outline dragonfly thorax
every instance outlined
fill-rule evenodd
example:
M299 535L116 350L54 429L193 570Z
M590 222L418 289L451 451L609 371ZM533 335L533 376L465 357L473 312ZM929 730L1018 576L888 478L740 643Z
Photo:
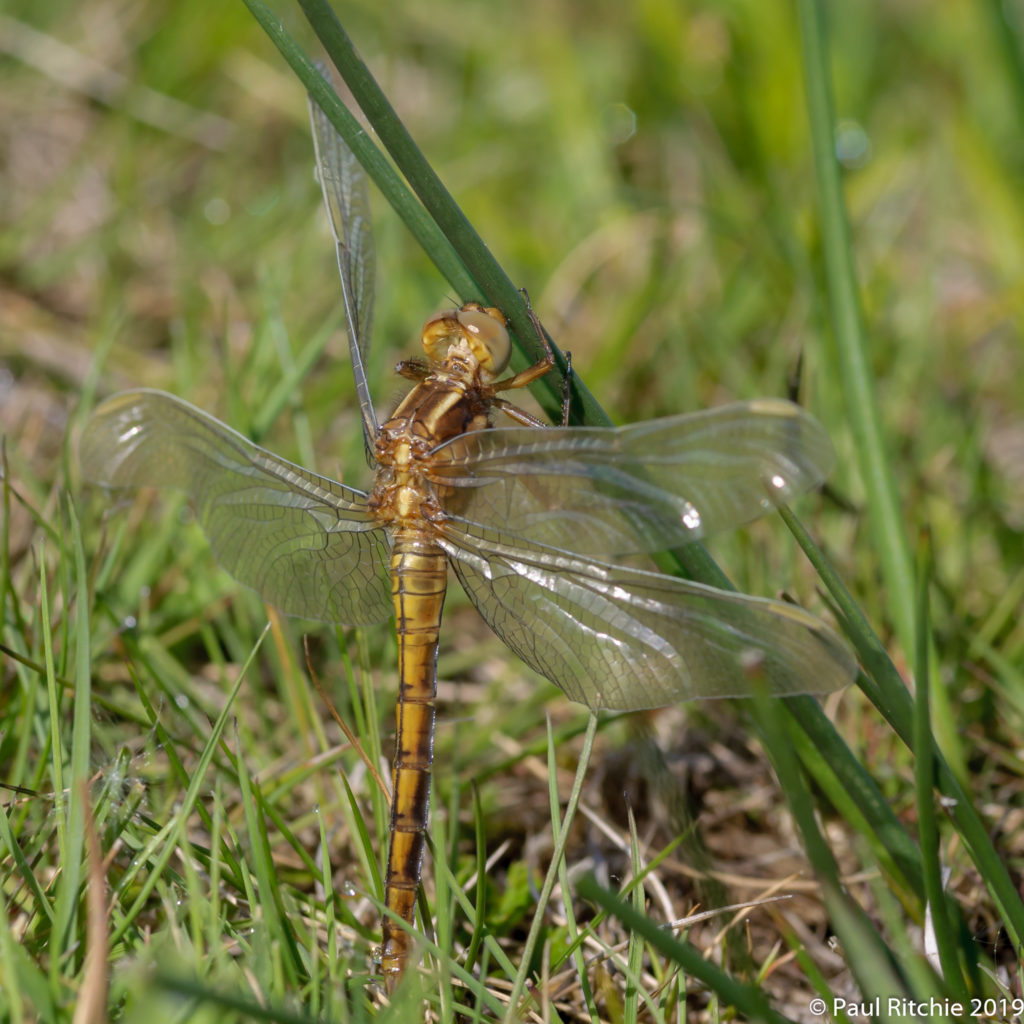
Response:
M436 448L452 438L487 426L487 402L480 392L480 366L472 355L463 353L460 345L452 345L460 350L446 359L444 365L426 377L412 390L378 432L374 449L378 470L374 488L369 499L369 508L376 519L383 525L399 528L440 521L444 516L435 489L429 478L429 469Z
M427 523L443 519L443 514L432 485L424 476L414 458L409 459L410 447L402 444L394 453L395 461L392 465L382 465L378 470L374 488L369 496L368 509L381 525L391 528L422 528Z

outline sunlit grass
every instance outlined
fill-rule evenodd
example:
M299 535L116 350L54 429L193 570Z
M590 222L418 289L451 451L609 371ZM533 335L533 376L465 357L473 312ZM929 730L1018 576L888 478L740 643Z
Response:
M422 996L441 1019L499 1017L525 965L541 1013L606 1020L715 1018L766 996L781 1015L803 1014L812 995L1021 996L1017 950L1020 866L1024 466L1021 461L1024 303L1020 37L1008 5L949 3L940 19L923 8L827 6L835 113L843 124L849 268L863 318L864 383L877 398L876 451L894 486L886 530L909 552L928 526L934 550L930 619L933 738L945 756L935 830L917 828L932 774L909 753L915 722L902 685L922 659L914 581L869 525L880 500L866 465L826 275L830 209L819 201L796 10L782 4L658 3L633 8L548 6L535 12L452 2L398 16L370 6L344 11L344 24L419 146L611 418L619 422L784 392L802 355L801 397L828 427L840 455L832 498L803 500L797 512L838 573L822 582L778 518L710 545L732 582L757 594L785 587L820 614L859 607L864 689L780 708L701 705L601 726L566 858L528 961L523 953L558 830L549 805L570 795L587 717L521 668L457 592L447 602L431 857L425 871L428 971L383 1019L414 1020ZM9 12L124 77L99 101L95 78L62 79L6 26L0 130L6 158L0 212L0 427L6 438L0 529L2 779L9 787L0 839L4 894L0 947L0 1003L9 1020L68 1020L91 997L123 1020L362 1020L379 1013L373 974L387 803L366 761L388 778L396 662L390 630L333 630L278 619L217 569L186 509L151 494L110 507L78 490L67 436L97 397L131 384L169 388L282 454L360 487L368 481L340 326L340 296L311 166L304 93L242 5L142 5L127 19L97 2ZM420 322L452 294L383 203L376 207L379 295L371 373L378 395L398 394L390 364L413 351ZM642 923L620 926L609 887L652 922L774 895L776 881L793 899L691 923L682 949ZM936 862L948 876L944 983L924 959L925 874ZM275 8L309 54L321 55L296 6ZM81 895L103 875L109 909L105 930ZM327 713L314 673L363 748L362 757ZM147 88L187 104L153 119ZM106 858L100 869L87 854L90 830Z

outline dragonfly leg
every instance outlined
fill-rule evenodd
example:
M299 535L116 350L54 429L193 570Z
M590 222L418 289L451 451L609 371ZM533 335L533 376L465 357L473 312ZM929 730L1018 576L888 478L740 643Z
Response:
M421 359L406 359L397 363L395 367L395 373L407 379L420 382L426 379L430 374L431 370L429 365Z
M491 401L492 407L500 410L513 420L526 426L546 428L551 425L507 400L495 397ZM568 426L571 401L570 383L571 379L571 353L566 353L567 371L563 381L562 412L560 425L564 427Z
M555 354L541 323L527 300L527 311L535 332L545 351L545 356L528 368L502 381L497 381L491 386L495 392L525 387L534 381L547 374L556 364Z
M546 353L545 358L523 372L528 374L540 367L548 367L523 383L527 384L550 370L556 363L555 354L547 335L538 317L533 309L525 289L520 289L526 302L527 310L532 326ZM560 426L569 426L571 403L572 357L571 352L565 352L566 369L562 381L562 414ZM511 383L523 374L518 374L507 383L504 388L496 387L497 391L513 386L519 387L524 385ZM528 425L548 426L541 421L531 418L528 420L520 420Z
M571 352L565 352L566 364L566 369L563 379L562 411L561 427L567 427L570 421L571 399L571 385L573 374Z
M565 427L569 425L571 402L572 358L571 352L564 352L566 367L562 382L562 411L561 426ZM546 361L553 366L555 362L555 356L547 335L540 321L529 302L529 298L523 289L523 294L526 299L527 309L532 325L546 352Z
M539 418L534 416L513 403L501 398L493 398L492 406L500 410L513 420L523 425L544 428L550 426Z
M525 387L546 374L555 366L553 354L550 358L546 358L507 379L496 382L491 386L495 392Z
M489 385L492 396L497 392L524 387L548 373L556 364L555 354L541 323L531 307L527 297L527 310L535 331L545 350L545 357L526 369L505 380ZM527 426L546 427L551 425L528 413L512 403L497 397L492 397L492 405L503 411L512 419ZM568 426L571 402L571 382L572 368L571 353L565 353L566 363L566 371L562 381L561 426Z

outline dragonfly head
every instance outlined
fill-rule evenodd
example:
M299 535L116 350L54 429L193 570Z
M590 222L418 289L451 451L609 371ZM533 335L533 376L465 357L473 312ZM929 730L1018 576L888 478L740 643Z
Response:
M511 346L504 315L496 307L486 307L471 301L458 309L439 312L424 325L421 342L427 355L434 363L443 363L453 345L468 348L486 378L494 379L504 371L510 359Z

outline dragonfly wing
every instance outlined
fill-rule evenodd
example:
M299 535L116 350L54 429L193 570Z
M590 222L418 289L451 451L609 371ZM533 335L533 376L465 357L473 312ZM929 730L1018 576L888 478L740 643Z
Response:
M366 176L354 154L314 99L310 96L309 105L318 174L333 236L335 240L346 316L352 367L368 450L372 450L378 427L366 376L365 363L371 337L375 274L375 261L369 195Z
M670 576L609 565L476 529L464 530L451 521L442 528L442 543L465 590L489 625L524 662L560 687L569 698L593 708L636 710L698 698L738 697L749 694L756 680L763 680L775 695L827 692L847 685L856 675L856 661L842 640L824 624L795 605L720 590Z
M601 556L663 550L754 520L775 506L822 483L833 463L833 450L823 427L807 412L790 402L768 398L614 428L565 427L492 429L463 434L437 449L431 474L437 484L458 489L450 508L459 517L552 547Z
M181 489L191 498L217 560L234 577L287 615L357 625L383 621L391 614L387 541L366 508L366 494L298 467L261 448L222 423L172 395L149 389L119 393L99 406L86 425L80 441L79 456L85 480L115 489L148 486Z

